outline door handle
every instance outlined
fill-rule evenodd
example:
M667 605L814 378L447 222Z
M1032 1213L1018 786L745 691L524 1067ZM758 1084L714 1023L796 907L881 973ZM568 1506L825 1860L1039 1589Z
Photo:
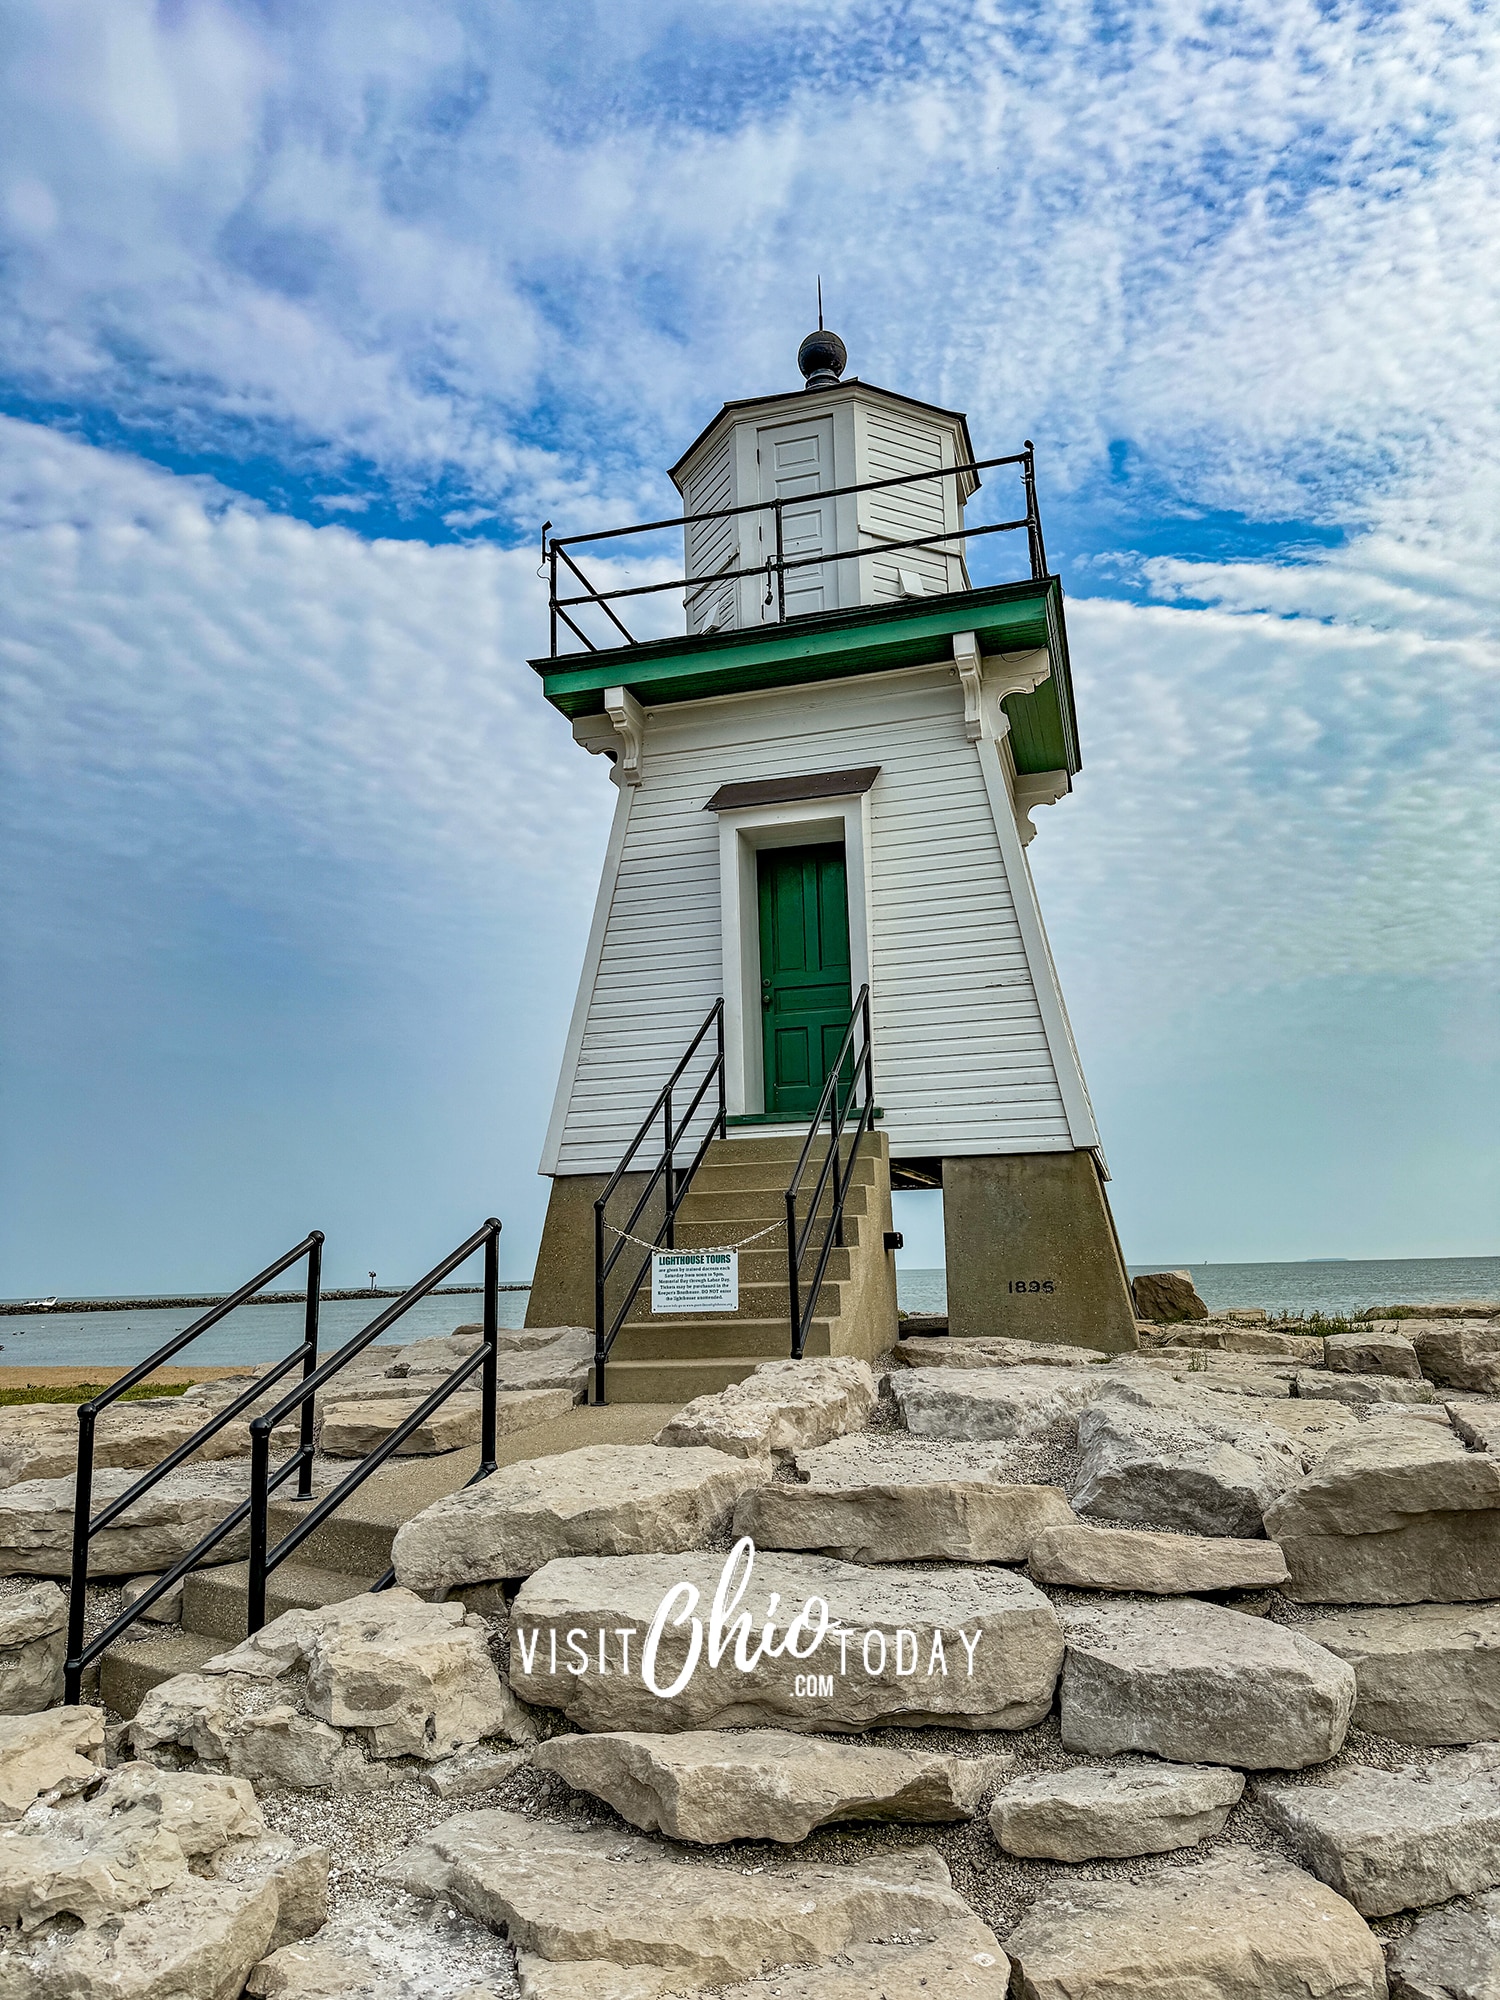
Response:
M762 981L762 1002L763 1008L769 1010L773 1003L773 995L771 981L767 979Z

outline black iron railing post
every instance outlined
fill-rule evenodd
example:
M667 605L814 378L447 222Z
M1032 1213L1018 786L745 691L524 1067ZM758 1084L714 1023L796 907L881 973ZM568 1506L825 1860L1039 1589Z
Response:
M778 497L774 503L775 521L775 547L778 617L779 622L786 622L785 593L784 538L782 503Z
M605 1330L605 1231L604 1210L608 1194L597 1199L594 1207L595 1249L595 1318L594 1401L597 1406L605 1404L605 1366L607 1353Z
M664 1144L665 1190L666 1197L665 1242L667 1249L675 1248L675 1227L676 1197L674 1159L674 1137L672 1117L672 1093L669 1085L665 1095Z
M484 1282L483 1320L485 1351L482 1379L482 1422L480 1475L494 1472L496 1465L496 1405L498 1381L498 1292L499 1270L498 1243L501 1225L497 1218L489 1218L486 1224L488 1231L484 1251Z
M1040 520L1035 481L1034 448L1031 440L1024 440L1023 477L1026 507L1026 523L1032 578L1039 579L1047 575L1047 562Z
M269 1486L269 1459L271 1440L271 1423L262 1416L251 1423L251 1469L249 1527L250 1531L247 1594L247 1634L252 1635L266 1623L266 1595Z
M95 1429L96 1412L92 1402L78 1407L79 1443L75 1477L74 1522L67 1647L64 1677L64 1699L70 1706L79 1703L82 1678Z
M304 1328L304 1382L315 1372L318 1364L318 1349L323 1232L314 1231L309 1249ZM297 1499L310 1499L312 1492L312 1465L314 1444L315 1398L310 1397L302 1404L300 1430L300 1458L297 1493Z
M722 1139L727 1137L726 1058L725 1051L724 1003L721 997L716 1006L717 1050L718 1136Z
M829 1141L832 1158L832 1188L834 1208L836 1247L844 1248L843 1211L844 1197L840 1182L840 1154L842 1119L839 1114L837 1085L829 1102Z
M797 1224L796 1201L796 1177L785 1193L789 1296L793 1358L801 1359L802 1338L799 1281L800 1247Z
M554 541L549 550L550 578L549 601L550 607L551 629L550 641L552 657L557 657L558 620L558 588L557 549Z

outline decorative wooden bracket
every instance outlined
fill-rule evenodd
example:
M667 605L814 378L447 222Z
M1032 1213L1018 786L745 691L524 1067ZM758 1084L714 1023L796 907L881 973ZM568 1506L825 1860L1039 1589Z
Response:
M1036 830L1030 815L1039 806L1056 803L1070 791L1070 776L1065 769L1034 774L1020 774L1015 778L1014 789L1016 818L1023 845L1027 845L1035 836Z
M987 695L994 704L994 733L997 739L1007 734L1010 723L1002 705L1006 695L1033 692L1051 675L1050 657L1046 649L1035 649L1020 653L983 656L975 632L954 633L952 642L956 671L964 693L964 721L966 738L973 743L985 734L984 699Z
M972 742L979 740L983 732L981 700L983 689L983 660L975 632L961 632L953 634L952 643L955 666L964 694L964 719L966 739Z
M623 687L605 689L603 700L604 711L612 725L619 744L616 761L610 773L613 783L634 786L641 784L645 717L639 702Z

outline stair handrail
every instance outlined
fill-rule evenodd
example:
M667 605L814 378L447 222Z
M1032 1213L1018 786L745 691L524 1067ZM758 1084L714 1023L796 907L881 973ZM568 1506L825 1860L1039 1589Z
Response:
M656 1248L675 1246L675 1217L714 1138L727 1135L724 1000L716 999L594 1205L595 1333L594 1403L605 1404L605 1373L608 1356L645 1277ZM650 1247L637 1271L607 1329L606 1285L652 1195L664 1175L666 1179L665 1216ZM605 1222L605 1207L659 1116L663 1119L664 1147L623 1230ZM672 1094L711 1029L717 1029L717 1049L685 1113L673 1125ZM712 1083L717 1081L717 1108L688 1168L675 1167L675 1154ZM616 1235L614 1247L606 1254L604 1241L607 1228Z
M480 1463L467 1485L484 1478L496 1470L496 1404L498 1369L498 1240L503 1226L499 1219L492 1217L317 1368L275 1406L251 1422L250 1558L247 1597L247 1633L253 1634L266 1623L267 1578L476 1371L482 1368ZM424 1401L326 1493L311 1504L306 1514L273 1546L268 1545L269 1495L305 1462L310 1475L312 1411L323 1386L481 1246L484 1250L482 1341ZM304 1443L272 1473L269 1462L272 1431L300 1405ZM381 1591L396 1581L393 1566L370 1586Z
M89 1546L93 1538L218 1432L231 1423L302 1360L305 1380L316 1372L323 1232L315 1230L261 1272L195 1320L78 1410L79 1435L76 1467L67 1644L64 1666L64 1701L78 1703L84 1670L110 1645L196 1566L243 1521L251 1505L248 1497L86 1644L84 1639ZM96 1427L99 1414L304 1256L308 1261L303 1341L211 1418L95 1516L91 1517ZM301 1451L291 1463L301 1466L300 1492L311 1494L312 1420L310 1404L303 1420Z
M785 1192L791 1348L792 1359L803 1359L807 1336L816 1311L832 1249L844 1246L844 1211L858 1154L875 1115L869 984L861 987L838 1051L831 1064L796 1165ZM800 1269L830 1177L834 1194L829 1223L804 1305L802 1300ZM803 1178L825 1113L829 1122L828 1149L800 1229L797 1220L797 1206ZM840 1164L845 1125L862 1079L865 1092L846 1166ZM853 1070L846 1089L838 1083L848 1057ZM864 1031L862 1053L854 1055L856 1029Z

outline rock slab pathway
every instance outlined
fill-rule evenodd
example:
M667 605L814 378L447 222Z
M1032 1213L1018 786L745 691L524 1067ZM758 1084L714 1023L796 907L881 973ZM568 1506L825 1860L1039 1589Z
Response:
M1062 1632L1052 1605L1033 1583L1002 1568L873 1570L814 1556L758 1552L743 1587L718 1554L561 1560L529 1577L513 1603L510 1633L510 1685L528 1703L561 1709L583 1730L650 1730L765 1726L840 1733L889 1724L986 1729L1029 1728L1048 1712L1062 1654ZM664 1602L667 1606L652 1672L659 1695L646 1680L643 1649ZM710 1644L715 1598L723 1591L726 1611L717 1663ZM774 1656L760 1650L767 1622L778 1650ZM823 1606L831 1628L815 1646Z
M1355 1704L1355 1674L1348 1664L1294 1630L1199 1600L1177 1600L1069 1610L1064 1615L1068 1650L1061 1683L1061 1734L1065 1748L1096 1756L1138 1750L1180 1763L1225 1765L1243 1770L1298 1769L1330 1759L1342 1746Z
M1077 1863L1093 1859L1136 1857L1190 1846L1220 1833L1246 1782L1239 1772L1217 1767L1171 1765L1139 1760L1123 1760L1110 1765L1035 1774L1007 1784L990 1809L989 1824L1000 1846L1013 1854Z
M1106 1529L1079 1524L1045 1527L1032 1543L1029 1559L1030 1573L1040 1582L1087 1590L1182 1596L1208 1592L1276 1588L1288 1578L1285 1560L1277 1545L1261 1540L1181 1535L1129 1529Z
M668 1735L625 1732L557 1736L539 1746L534 1761L575 1788L604 1799L635 1827L677 1840L710 1845L743 1838L798 1843L817 1826L851 1820L942 1822L971 1818L981 1797L1014 1762L1007 1756L971 1758L843 1743L773 1730L737 1732L689 1731Z
M620 1556L694 1549L726 1532L741 1494L770 1477L767 1461L737 1459L707 1446L668 1450L652 1445L588 1445L570 1452L505 1466L485 1479L438 1500L397 1531L392 1558L400 1584L420 1591L526 1576L558 1557L581 1555Z
M1164 1869L1144 1881L1079 1881L1045 1892L1003 1943L1014 1964L1013 1992L1022 2000L1160 2000L1163 1995L1200 2000L1383 2000L1385 1980L1381 1947L1357 1911L1315 1879L1282 1860L1231 1847L1189 1867Z
M951 1925L974 1923L973 1914L952 1888L943 1861L930 1849L873 1857L860 1867L803 1867L766 1870L749 1879L742 1871L679 1861L657 1842L606 1830L558 1826L501 1810L458 1815L415 1840L389 1874L409 1892L443 1895L491 1927L504 1927L522 1954L570 1971L574 1984L551 1986L555 1994L691 1993L759 1978L765 1968L780 1965L818 1966L855 1947L915 1932L929 1935ZM636 1971L647 1975L644 1986L629 1983Z

